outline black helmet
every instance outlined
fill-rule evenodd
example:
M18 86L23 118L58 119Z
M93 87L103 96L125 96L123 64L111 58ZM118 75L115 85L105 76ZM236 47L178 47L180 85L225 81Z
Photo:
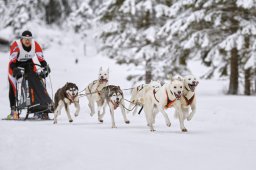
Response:
M33 38L32 33L28 30L27 30L23 32L21 36L21 38Z

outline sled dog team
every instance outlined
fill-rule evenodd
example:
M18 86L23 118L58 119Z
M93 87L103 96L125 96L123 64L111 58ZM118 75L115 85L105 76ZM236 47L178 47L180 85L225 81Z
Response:
M136 114L139 106L143 108L146 118L147 124L151 131L155 131L154 127L156 114L160 111L164 117L167 126L170 127L171 123L169 118L165 110L171 107L175 109L175 117L179 119L180 127L182 132L187 132L184 123L185 120L190 121L195 113L196 109L196 102L195 89L199 82L192 74L184 77L178 76L173 77L171 80L163 85L161 85L159 81L152 81L148 84L144 84L133 88L130 101L129 109L125 107L123 90L118 86L108 84L109 76L109 69L105 70L100 67L98 79L89 84L84 90L85 94L88 100L88 105L90 109L90 115L92 116L97 112L99 122L103 122L103 118L106 112L106 106L109 106L112 123L112 128L116 128L114 116L114 111L119 107L120 107L123 117L125 123L128 124L130 123L126 116L126 110L132 110L134 115ZM70 123L73 121L70 113L69 106L73 103L76 109L74 116L78 116L80 111L79 98L79 91L77 86L73 83L66 83L63 87L57 90L54 97L54 124L57 124L57 118L64 106ZM95 102L97 105L97 111L95 111Z

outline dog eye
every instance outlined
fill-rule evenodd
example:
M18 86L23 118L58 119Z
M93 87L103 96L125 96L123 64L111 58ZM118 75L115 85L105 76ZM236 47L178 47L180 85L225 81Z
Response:
M190 80L191 80L191 78L187 79Z
M176 89L176 86L173 87Z
M105 73L104 75L106 75Z
M179 87L182 88L182 86Z

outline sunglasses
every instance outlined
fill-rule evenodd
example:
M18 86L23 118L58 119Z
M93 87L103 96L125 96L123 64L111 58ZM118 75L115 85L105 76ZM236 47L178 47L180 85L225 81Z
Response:
M22 39L30 40L30 42L33 38L34 37L21 36L21 40Z

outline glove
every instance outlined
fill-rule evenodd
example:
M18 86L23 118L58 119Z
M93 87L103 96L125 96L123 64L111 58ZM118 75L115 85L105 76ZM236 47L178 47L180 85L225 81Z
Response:
M15 77L17 79L21 78L22 76L21 70L17 68L14 68L13 71L13 77Z
M45 75L46 77L50 74L51 70L49 66L50 65L46 65L44 68Z
M44 79L48 76L51 70L50 69L49 65L45 65L47 66L43 67L42 71L40 72L39 76Z

